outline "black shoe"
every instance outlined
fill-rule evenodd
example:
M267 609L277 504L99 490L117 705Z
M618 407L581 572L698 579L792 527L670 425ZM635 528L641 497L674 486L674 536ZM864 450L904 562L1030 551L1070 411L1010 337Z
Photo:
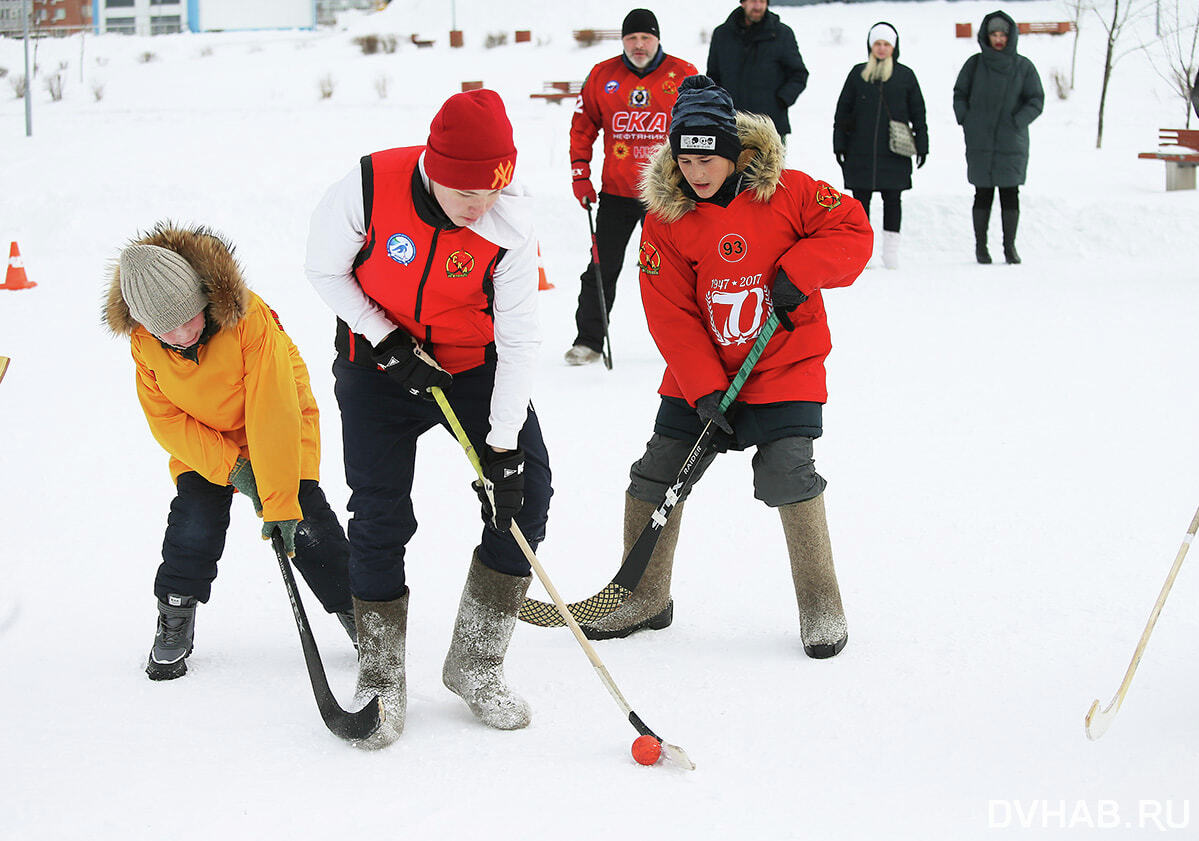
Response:
M352 642L356 651L358 648L358 644L354 613L353 610L336 612L335 615Z
M1004 246L1004 255L1006 263L1011 264L1021 264L1021 259L1016 250L1014 244Z
M976 259L979 264L991 264L992 260L988 248L985 244L976 244Z
M591 640L602 640L626 637L637 631L645 629L654 630L664 629L671 624L673 617L673 600L670 600L665 608L657 614L641 622L616 630L603 630L592 628L586 625L580 625L585 637Z
M148 659L146 672L151 680L171 680L182 676L187 672L186 659L192 652L194 645L194 625L197 600L193 597L169 594L166 602L158 601L158 620L153 647Z

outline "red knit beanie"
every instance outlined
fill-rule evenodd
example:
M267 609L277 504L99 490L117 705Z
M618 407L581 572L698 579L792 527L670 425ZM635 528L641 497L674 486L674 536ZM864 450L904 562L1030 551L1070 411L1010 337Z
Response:
M425 170L430 179L444 186L461 190L482 190L501 189L512 181L516 156L512 128L501 97L492 90L482 89L456 94L447 100L432 121L425 153Z

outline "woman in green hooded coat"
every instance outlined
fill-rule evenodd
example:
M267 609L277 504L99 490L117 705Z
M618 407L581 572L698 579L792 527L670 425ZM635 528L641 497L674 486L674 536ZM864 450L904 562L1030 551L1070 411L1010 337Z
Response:
M964 130L969 181L976 189L973 210L977 262L987 264L992 262L987 245L987 235L995 189L999 189L1005 261L1010 264L1021 263L1015 244L1019 213L1018 188L1025 182L1029 153L1029 125L1043 110L1044 94L1037 70L1029 59L1017 53L1018 30L1013 19L1001 10L985 16L978 35L981 51L965 61L954 86L954 109L957 122Z

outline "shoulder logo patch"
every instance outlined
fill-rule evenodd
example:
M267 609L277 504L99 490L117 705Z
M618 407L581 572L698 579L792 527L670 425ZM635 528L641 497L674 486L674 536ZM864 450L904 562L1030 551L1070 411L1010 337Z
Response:
M816 200L817 204L829 211L833 210L841 204L842 194L826 183L817 181Z
M458 250L450 254L447 259L445 265L447 278L459 278L468 276L473 269L475 264L474 257L468 251Z
M660 256L657 249L651 242L643 241L639 247L638 266L641 271L650 276L657 276L660 271Z
M395 233L388 238L386 248L388 256L395 261L403 265L409 265L416 257L416 247L411 237L402 233Z

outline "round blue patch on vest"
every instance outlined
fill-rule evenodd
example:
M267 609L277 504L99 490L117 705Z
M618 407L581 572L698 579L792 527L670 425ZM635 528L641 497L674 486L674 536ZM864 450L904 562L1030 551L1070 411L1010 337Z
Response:
M387 242L387 253L390 258L403 265L408 265L416 258L416 248L412 239L406 234L398 233L392 235Z

